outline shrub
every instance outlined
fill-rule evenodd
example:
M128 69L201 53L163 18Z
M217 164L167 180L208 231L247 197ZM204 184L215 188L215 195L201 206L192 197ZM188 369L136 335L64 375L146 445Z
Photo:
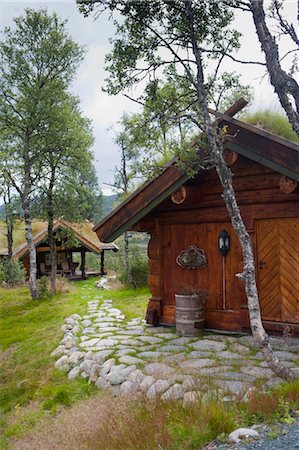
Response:
M7 258L4 259L4 260L0 262L0 284L3 283L7 283L11 285L14 285L24 281L25 276L25 272L23 266L21 262L17 260L13 260L11 261Z
M37 280L37 284L38 298L42 300L45 300L50 298L51 294L49 290L48 283L48 278L45 276L44 276Z
M132 281L132 287L136 288L143 287L147 286L148 270L148 264L147 257L143 255L132 255L130 259L130 266ZM119 274L118 279L125 285L130 285L127 278L127 275L124 263L123 263L119 270Z

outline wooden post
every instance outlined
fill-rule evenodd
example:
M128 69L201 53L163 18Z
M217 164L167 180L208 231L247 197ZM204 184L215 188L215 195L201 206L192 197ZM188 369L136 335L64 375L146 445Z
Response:
M82 249L81 252L81 270L82 278L86 279L85 264L85 249Z
M104 256L104 250L102 250L101 255L101 275L105 275L106 273L105 274L104 259L105 259Z

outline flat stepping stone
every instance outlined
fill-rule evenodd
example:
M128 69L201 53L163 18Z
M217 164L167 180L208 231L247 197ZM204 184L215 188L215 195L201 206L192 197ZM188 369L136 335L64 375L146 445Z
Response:
M150 375L161 378L167 378L175 374L175 373L174 369L162 363L150 363L145 366L144 371L147 375Z
M157 350L160 352L178 352L186 350L184 346L174 345L166 345L162 347L159 347Z
M163 359L163 362L166 363L177 363L183 360L186 360L187 357L185 353L177 353L179 354L170 355Z
M178 337L177 335L173 333L169 333L165 332L166 333L159 333L154 336L156 336L163 339L172 339Z
M237 342L235 342L230 346L231 350L240 353L242 355L248 354L250 351L250 349L248 347Z
M103 351L98 351L93 354L93 360L98 364L102 365L105 361L113 352L113 350L101 350Z
M80 343L80 347L84 348L91 347L95 346L100 340L100 338L96 338L92 339L86 340Z
M205 358L207 359L198 359L186 361L180 364L180 367L185 371L189 371L193 373L198 371L198 369L205 367L209 367L214 365L216 364L215 360L209 359Z
M210 352L206 351L192 351L186 356L189 358L209 358L214 357L214 354Z
M187 337L180 337L175 339L170 342L171 345L185 345L191 342L193 338Z
M219 377L217 378L220 378L224 380L232 380L250 382L254 382L256 378L255 376L244 374L245 373L236 372L230 371L232 372L225 372L219 371Z
M228 350L226 351L216 352L216 356L221 359L223 358L224 359L234 360L235 359L243 359L243 357L237 353L232 352Z
M126 356L127 355L132 353L136 353L136 350L134 350L130 348L124 348L119 350L114 354L118 357Z
M248 375L251 375L258 378L273 378L275 375L273 371L269 368L265 368L254 366L244 366L246 367L241 367L240 371Z
M130 365L137 364L144 364L144 360L141 359L133 356L126 355L119 358L119 362L122 363Z
M162 356L164 355L163 352L153 351L143 351L145 352L141 352L136 356L139 356L141 358L157 360Z
M190 348L191 347L197 350L200 350L205 351L203 350L212 351L220 351L225 349L226 345L226 344L222 342L204 339L190 344Z
M143 342L155 344L156 343L160 343L164 341L160 338L153 336L139 336L138 339L139 340Z
M221 371L228 371L232 368L229 366L222 366L216 365L218 366L210 367L206 367L198 369L198 371L200 374L201 375L206 375L206 376L210 375L214 375L214 378L218 378L217 377L221 378Z
M297 354L286 351L275 351L274 354L276 357L283 361L287 360L291 360L292 361L298 359L298 355Z
M96 346L99 347L110 347L115 345L119 342L115 339L109 338L105 339L102 339L98 340Z

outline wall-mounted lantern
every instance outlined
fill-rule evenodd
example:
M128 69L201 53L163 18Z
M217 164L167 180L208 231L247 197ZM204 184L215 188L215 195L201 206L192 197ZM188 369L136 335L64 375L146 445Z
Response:
M222 256L226 257L230 249L230 237L228 233L224 228L220 233L218 239L219 250L222 255Z

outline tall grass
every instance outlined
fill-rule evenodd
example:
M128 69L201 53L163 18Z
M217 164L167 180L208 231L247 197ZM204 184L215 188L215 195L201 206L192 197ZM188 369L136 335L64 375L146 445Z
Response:
M298 142L299 138L293 129L286 116L268 109L265 109L251 114L247 114L241 117L244 122L255 125L260 126L266 130L282 137L286 139L294 142Z

